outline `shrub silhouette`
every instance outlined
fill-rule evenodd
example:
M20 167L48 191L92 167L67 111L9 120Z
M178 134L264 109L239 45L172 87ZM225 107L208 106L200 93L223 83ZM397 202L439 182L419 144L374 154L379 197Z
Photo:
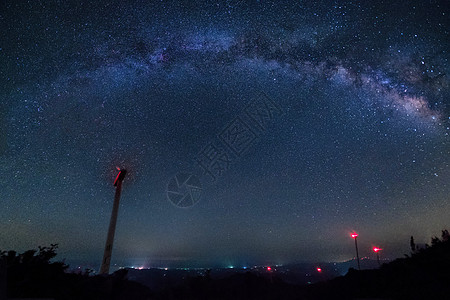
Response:
M89 276L90 270L86 270L83 274L66 273L69 266L62 262L51 262L52 259L56 257L57 244L51 244L51 247L38 247L38 250L28 250L18 255L16 251L4 251L0 252L0 258L6 261L7 275L7 296L10 298L49 298L69 300L76 299L149 299L150 295L149 289L135 282L131 282L125 279L127 271L121 270L109 276Z
M9 297L44 297L54 293L51 292L59 287L65 274L65 270L69 267L62 262L50 262L56 255L57 244L51 244L51 247L39 247L38 250L29 250L19 255L14 251L2 252L1 255L6 262L7 268L7 291Z

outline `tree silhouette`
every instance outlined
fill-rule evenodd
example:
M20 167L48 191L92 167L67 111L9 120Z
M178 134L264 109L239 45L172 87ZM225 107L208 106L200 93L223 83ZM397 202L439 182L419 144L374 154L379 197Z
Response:
M150 294L149 289L135 282L131 282L126 279L127 270L121 270L109 276L88 276L92 271L88 269L83 273L79 274L71 273L67 272L69 266L60 261L51 262L56 256L57 244L51 244L50 247L38 247L38 249L28 250L20 254L15 251L0 251L0 260L6 261L7 277L7 298L48 298L69 300L76 299L90 299L94 300L109 299L148 299Z
M416 244L415 244L413 236L411 236L410 241L410 245L412 253L415 253L416 249Z
M7 252L3 251L0 254L2 259L6 260L7 276L7 286L8 296L21 297L33 297L38 296L43 297L51 294L49 291L53 289L51 285L59 283L64 275L68 266L61 262L50 262L56 255L57 244L51 244L51 247L38 247L38 250L28 250L20 254L12 250Z

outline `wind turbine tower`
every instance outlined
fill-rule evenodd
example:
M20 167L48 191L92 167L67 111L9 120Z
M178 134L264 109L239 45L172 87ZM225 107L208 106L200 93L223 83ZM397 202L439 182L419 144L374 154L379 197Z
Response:
M116 188L113 206L108 232L102 263L99 274L107 274L109 273L112 251L114 238L119 206L120 199L122 187L122 182L124 179L127 172L125 169L119 169L118 167L119 172L114 182L114 185Z

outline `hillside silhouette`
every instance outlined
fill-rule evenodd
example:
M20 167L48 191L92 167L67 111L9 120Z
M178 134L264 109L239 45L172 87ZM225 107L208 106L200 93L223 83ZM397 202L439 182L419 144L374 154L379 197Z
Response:
M309 287L306 299L344 299L367 298L396 299L450 299L450 242L448 230L442 230L442 238L433 237L431 241L431 245L421 249L413 248L411 255L406 255L387 264L383 264L380 269L358 271L351 268L345 276L336 278L326 282L319 283Z
M7 286L9 298L27 298L82 299L300 299L450 299L450 242L448 230L443 230L441 238L433 237L429 246L418 249L411 238L411 253L382 266L378 269L358 271L350 268L347 274L330 280L309 285L297 285L286 283L274 274L273 276L264 276L250 272L236 274L220 279L212 279L209 271L203 276L190 277L180 285L167 287L159 290L152 290L142 284L127 279L127 270L120 270L108 276L91 276L89 269L80 274L68 273L68 266L63 262L50 262L56 255L57 244L18 254L14 251L1 252L1 258L7 267Z

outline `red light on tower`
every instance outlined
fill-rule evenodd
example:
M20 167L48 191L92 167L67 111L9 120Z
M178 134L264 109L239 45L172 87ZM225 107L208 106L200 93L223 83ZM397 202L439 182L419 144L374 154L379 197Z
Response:
M117 186L117 185L119 181L123 181L123 179L124 179L127 172L125 169L122 169L122 170L117 167L119 170L119 171L118 175L117 175L113 185L116 186Z
M267 268L267 271L271 271L272 269L269 265Z
M318 273L322 272L322 269L318 267L316 270L318 271L316 272L320 272Z
M360 270L359 254L358 253L357 239L358 235L356 232L352 232L354 233L351 233L351 237L355 240L356 256L357 261L358 265L358 270Z
M376 253L377 257L377 261L379 266L380 266L379 253L379 251L383 250L382 249L377 247L373 247L373 251Z

